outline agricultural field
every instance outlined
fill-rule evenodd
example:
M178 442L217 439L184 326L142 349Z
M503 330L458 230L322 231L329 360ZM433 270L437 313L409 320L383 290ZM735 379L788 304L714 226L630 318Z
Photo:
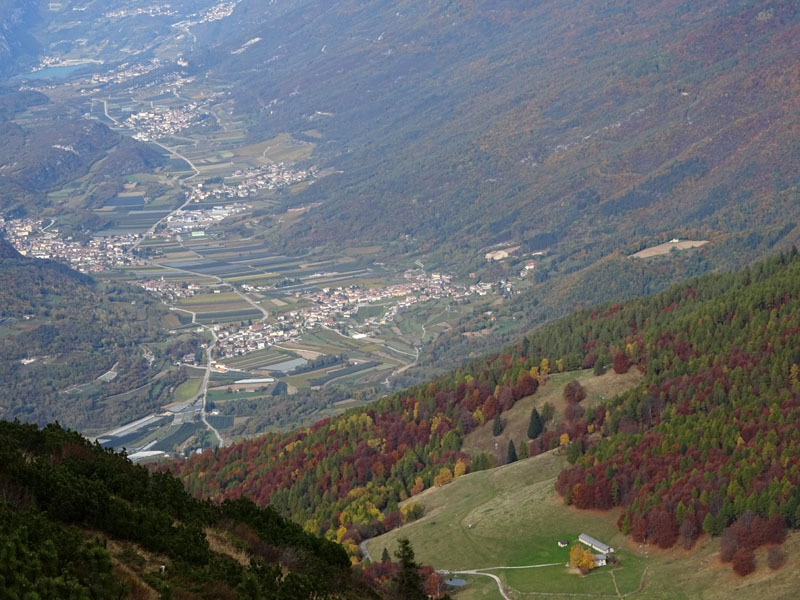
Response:
M684 241L672 242L668 242L642 250L632 255L635 258L648 258L667 254L674 250L678 251L683 250L701 247L708 243L708 240L682 240Z
M184 298L177 304L177 308L196 314L196 323L209 324L215 322L245 321L249 319L258 320L264 315L238 295L232 292L223 292L218 294L201 294L188 298Z
M235 358L225 359L225 364L230 368L244 371L265 370L269 370L270 366L280 365L298 358L297 356L285 351L272 347L252 352Z
M177 402L184 402L196 397L200 389L202 379L198 377L199 378L190 378L178 386L173 393L173 399Z

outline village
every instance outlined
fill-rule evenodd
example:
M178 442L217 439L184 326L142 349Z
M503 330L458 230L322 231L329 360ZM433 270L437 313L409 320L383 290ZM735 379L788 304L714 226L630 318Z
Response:
M104 15L108 18L123 18L143 15L152 16L158 16L163 15L170 16L178 14L176 11L172 9L170 4L166 3L164 4L157 4L144 7L135 7L111 11Z
M182 299L191 297L199 293L203 288L196 284L173 280L167 280L162 277L157 279L140 282L139 285L147 291L159 297L168 303Z
M216 355L221 358L236 357L274 345L301 338L302 334L318 328L334 329L347 331L356 324L353 320L360 307L383 302L387 303L387 309L382 317L368 317L351 335L354 340L369 337L368 329L392 322L397 315L418 303L440 299L457 299L475 295L484 296L490 292L492 284L483 283L467 286L455 284L451 275L408 270L404 275L407 282L379 288L362 288L358 286L326 288L304 292L300 297L312 306L276 315L272 321L245 325L215 325L214 330L218 336ZM241 288L246 292L255 293L269 289L245 284Z
M198 103L190 103L179 109L160 107L155 107L149 110L131 114L123 123L138 131L131 137L144 142L152 141L175 134L210 117L208 113L200 112Z
M304 181L315 176L314 168L293 170L282 163L274 163L266 166L245 170L236 170L232 176L224 178L229 182L220 186L208 185L200 183L191 188L189 192L189 200L194 203L217 201L246 198L261 190L275 190L285 186Z
M102 271L114 267L126 265L142 265L146 262L130 254L128 250L138 239L137 235L94 237L83 243L76 241L71 237L60 238L58 229L51 229L49 225L43 228L41 219L18 219L6 220L0 215L0 226L7 240L24 256L37 258L58 260L83 273Z

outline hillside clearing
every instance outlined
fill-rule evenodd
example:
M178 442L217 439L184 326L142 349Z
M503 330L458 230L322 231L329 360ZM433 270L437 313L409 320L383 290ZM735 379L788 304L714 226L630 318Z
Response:
M642 250L632 255L633 258L647 258L655 256L667 254L673 250L682 250L700 247L710 242L707 240L682 240L684 241L672 242L668 242Z
M438 569L461 570L567 562L569 548L558 548L557 541L564 538L575 544L578 534L586 532L615 547L620 560L619 567L599 567L584 578L573 574L563 566L523 569L494 569L490 571L500 577L507 594L513 598L579 598L588 595L599 598L619 598L617 592L642 600L685 599L723 600L731 597L790 598L800 584L800 574L787 565L775 573L766 567L766 549L757 550L757 571L746 579L734 575L730 566L718 562L719 540L702 537L692 552L674 548L668 551L634 543L619 532L616 526L619 511L581 511L565 505L553 490L556 474L567 464L564 456L548 453L494 469L468 474L441 488L432 488L412 498L426 510L420 520L366 542L371 556L380 556L385 547L393 553L399 537L409 537L418 561ZM448 591L456 600L501 599L496 584L484 576L458 575L469 582L464 588ZM783 546L789 557L800 551L800 533L792 532Z
M509 410L502 413L501 417L505 424L503 432L497 437L492 435L492 424L491 420L465 437L462 450L473 455L483 452L493 452L497 458L502 460L510 438L519 450L520 444L528 441L527 432L531 411L535 406L539 412L547 401L555 408L555 422L559 421L566 405L563 395L564 387L572 380L578 380L588 394L581 404L585 407L591 407L604 400L624 392L641 383L642 375L633 369L627 373L620 375L610 371L601 376L594 376L591 369L582 371L555 374L550 376L546 384L538 389L535 394L521 399Z

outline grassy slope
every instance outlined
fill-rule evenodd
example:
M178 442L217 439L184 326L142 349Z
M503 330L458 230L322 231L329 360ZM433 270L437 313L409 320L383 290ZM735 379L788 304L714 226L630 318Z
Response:
M693 551L678 550L664 551L634 544L617 530L616 522L620 511L581 511L565 505L554 489L555 478L567 464L565 457L553 452L508 465L466 475L441 488L432 488L412 498L425 508L424 518L366 542L371 557L379 557L385 547L393 552L400 537L410 538L419 561L439 569L464 570L501 566L520 566L568 562L568 548L558 549L557 540L568 539L573 544L584 531L615 547L622 563L617 567L600 568L583 579L562 566L494 571L517 598L534 593L539 597L576 597L587 594L617 598L614 582L622 595L634 593L637 598L706 598L711 600L733 597L736 593L748 598L757 589L765 589L763 598L787 598L800 582L800 574L787 567L776 573L768 570L764 548L757 553L758 572L745 579L733 575L729 565L721 565L716 557L720 542L703 536ZM525 438L529 415L534 404L539 409L547 400L556 407L555 421L564 413L563 388L571 379L578 379L587 391L586 406L634 387L642 378L635 371L621 376L610 372L598 378L585 371L552 375L547 385L503 414L507 425L500 437L491 436L491 422L467 436L463 448L470 453L493 450L496 440L499 451L504 452L509 435L517 442ZM454 595L459 600L500 598L496 585L486 577L464 575L469 584ZM791 533L784 548L791 557L800 547L800 533Z
M367 542L367 547L373 557L379 557L384 547L393 552L399 537L409 537L420 561L440 569L462 570L498 566L511 566L567 562L569 549L558 549L556 541L560 539L575 541L580 532L587 532L615 546L622 563L612 571L621 595L635 592L644 580L644 587L635 597L645 599L678 598L704 598L713 600L734 597L751 597L758 589L762 598L788 598L800 583L800 574L788 566L774 574L766 568L765 549L757 553L758 570L748 578L735 577L728 565L721 565L716 558L719 542L703 537L694 551L674 550L667 552L632 544L616 528L617 510L602 513L578 510L564 505L553 489L556 475L566 462L563 457L549 453L509 465L464 476L442 488L434 488L414 498L426 509L422 519ZM537 597L568 597L588 594L616 597L610 568L600 568L583 579L561 566L534 569L491 571L500 576L506 586L523 594L537 592ZM454 597L460 600L475 598L500 598L497 589L487 578L466 576L471 583ZM800 534L792 533L784 545L790 557L800 548Z
M173 395L175 402L187 401L195 397L199 391L202 380L201 378L192 378L194 379L189 379L177 387Z
M591 407L605 399L628 390L638 384L642 378L638 371L632 370L622 376L610 371L601 377L595 377L590 369L584 371L553 374L546 385L537 390L536 394L518 401L510 410L503 413L502 418L505 423L504 431L497 438L492 435L492 420L488 422L468 435L465 439L462 450L473 455L482 452L494 452L499 459L505 453L509 439L513 439L518 451L521 442L528 440L527 431L531 411L534 406L540 411L547 401L557 410L554 420L559 421L565 407L563 393L564 385L573 380L578 380L586 390L587 396L581 405L585 407Z

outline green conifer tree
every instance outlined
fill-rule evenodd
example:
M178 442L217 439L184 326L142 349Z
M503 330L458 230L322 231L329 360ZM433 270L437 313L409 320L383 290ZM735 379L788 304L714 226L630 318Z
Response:
M492 432L495 437L500 435L503 431L504 425L499 413L494 417Z
M518 456L520 460L525 459L529 457L529 447L527 442L523 441L520 446Z
M527 433L529 439L535 439L544 431L544 426L540 414L534 406L531 413L529 425Z
M516 462L518 458L513 440L509 440L508 448L507 453L507 463L511 463Z
M401 598L405 600L426 600L427 596L423 589L423 583L422 576L419 570L419 566L414 559L414 553L409 540L405 538L398 539L399 549L394 553L399 563L399 568L394 580L395 594L397 598Z

